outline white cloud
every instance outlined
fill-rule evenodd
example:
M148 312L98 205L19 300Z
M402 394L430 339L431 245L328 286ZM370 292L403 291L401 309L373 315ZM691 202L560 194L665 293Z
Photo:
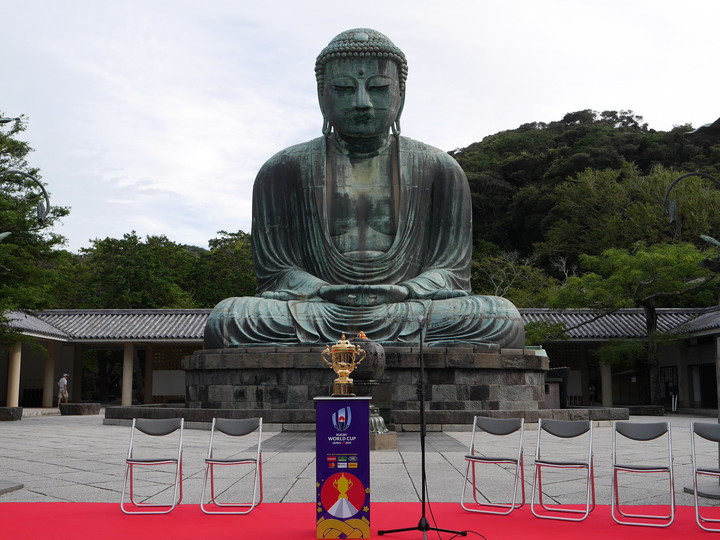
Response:
M118 237L135 229L140 235L164 234L173 241L203 245L220 230L250 229L252 179L263 162L281 148L320 135L321 120L316 101L313 68L315 56L334 35L350 27L367 26L384 32L407 53L411 69L402 131L409 136L448 150L481 140L484 136L531 121L551 121L578 109L632 109L658 130L689 122L696 126L718 118L715 23L720 17L720 3L704 0L679 5L668 0L519 1L509 2L458 0L445 6L429 0L365 0L361 10L319 1L271 1L261 2L165 0L98 2L91 0L33 0L21 3L0 0L1 12L13 14L0 31L1 111L8 115L28 114L30 121L25 137L36 150L30 163L40 167L54 204L73 207L57 231L68 237L70 250L88 245L90 238Z

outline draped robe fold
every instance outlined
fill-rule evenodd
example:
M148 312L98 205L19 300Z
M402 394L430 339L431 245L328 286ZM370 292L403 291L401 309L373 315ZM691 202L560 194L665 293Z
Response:
M470 295L472 237L470 192L465 174L454 159L440 150L405 137L399 138L399 178L395 179L397 231L389 251L367 259L350 258L339 252L330 235L326 168L329 152L336 151L323 137L283 150L268 161L259 172L254 185L252 238L254 263L259 285L256 297L226 298L213 309L205 329L205 349L253 345L283 345L336 342L344 332L349 336L363 330L369 339L386 344L416 344L420 338L420 320L427 322L426 340L429 345L466 343L517 348L524 346L523 324L515 305L500 297ZM321 287L331 284L402 285L411 292L405 301L366 307L343 306L325 301L317 295Z

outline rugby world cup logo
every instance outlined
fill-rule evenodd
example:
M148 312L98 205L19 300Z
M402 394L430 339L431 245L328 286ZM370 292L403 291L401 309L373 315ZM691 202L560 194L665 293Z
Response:
M332 419L333 425L337 431L346 431L350 427L351 423L351 408L347 407L342 407L332 414Z

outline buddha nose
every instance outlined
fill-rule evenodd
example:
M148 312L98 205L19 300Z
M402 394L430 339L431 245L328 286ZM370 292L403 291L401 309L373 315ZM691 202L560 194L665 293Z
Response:
M372 103L368 91L362 86L360 86L356 94L355 99L355 108L360 109L368 109L372 107Z

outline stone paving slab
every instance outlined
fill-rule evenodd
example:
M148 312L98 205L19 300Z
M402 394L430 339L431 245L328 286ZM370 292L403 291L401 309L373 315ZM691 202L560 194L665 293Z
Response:
M129 426L104 425L102 416L61 416L56 413L25 416L22 421L3 423L0 439L0 502L119 502L124 477L124 463L130 432ZM263 432L263 447L265 502L313 502L315 476L314 432ZM371 485L373 501L417 501L420 497L420 448L419 433L398 433L398 449L371 452ZM455 432L429 432L425 440L429 501L459 502L465 468L464 456L470 439L470 431L460 430ZM691 483L690 446L690 423L695 420L715 422L713 418L667 414L662 420L671 422L676 483L675 488L678 505L692 505L692 495L683 492ZM184 504L198 504L200 495L209 435L208 430L186 429L184 435ZM610 458L612 426L609 422L596 423L593 430L597 497L598 504L610 504ZM660 482L656 486L641 478L628 485L628 502L661 504L667 497ZM481 487L480 499L497 501L503 495L498 486L512 478L512 474L498 466L489 466ZM582 481L565 479L555 482L548 479L546 486L553 498L567 502L582 496ZM532 485L534 449L537 431L528 425L524 440L526 494L529 500ZM162 475L151 475L146 486L137 486L147 497L160 498L168 492ZM708 459L717 463L717 447L702 452ZM642 450L631 450L629 458L644 459L648 457ZM657 422L659 417L631 417L635 422ZM720 506L720 500L704 499L703 504ZM253 442L240 449L252 451ZM15 491L4 491L3 486L12 486Z
M21 489L25 486L23 484L0 480L0 495Z

